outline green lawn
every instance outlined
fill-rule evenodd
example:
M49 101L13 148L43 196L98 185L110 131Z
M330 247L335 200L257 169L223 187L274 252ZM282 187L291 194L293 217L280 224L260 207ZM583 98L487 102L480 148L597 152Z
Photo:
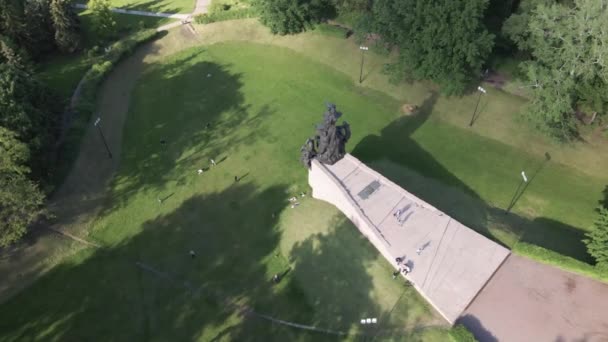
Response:
M95 59L93 55L88 55L86 51L96 46L102 49L109 44L101 40L91 25L90 13L88 10L79 12L79 16L82 25L84 50L72 55L66 55L56 54L48 57L41 63L38 73L41 80L47 84L53 89L64 99L68 99L72 94L78 83L86 71L88 70ZM117 25L117 37L126 35L142 28L156 27L171 21L171 19L163 18L136 16L116 13L112 13Z
M115 7L130 10L138 10L154 12L173 13L191 13L194 9L196 0L111 0L112 7Z
M376 132L383 126L370 112L386 119L394 115L395 100L376 92L362 93L345 75L284 48L252 44L229 43L188 50L150 67L139 81L126 125L120 169L111 186L112 194L89 237L108 246L102 250L82 252L67 259L30 288L5 303L0 310L0 341L34 340L214 340L337 340L335 336L304 332L240 314L247 308L285 320L344 332L374 334L385 338L445 341L447 337L443 322L413 289L390 277L392 268L335 208L306 197L297 209L289 209L287 199L307 190L305 169L298 162L299 147L321 119L325 101L336 101L352 123ZM378 330L361 331L360 318L379 317ZM273 274L288 271L281 284L273 286L269 280ZM353 147L366 136L366 131L359 128L353 136ZM155 271L138 269L136 262L143 263ZM187 256L190 249L197 251L195 260ZM209 168L203 175L197 175L197 168ZM210 168L209 159L214 158L219 164ZM159 142L163 138L168 142L164 148ZM242 179L235 184L234 175Z

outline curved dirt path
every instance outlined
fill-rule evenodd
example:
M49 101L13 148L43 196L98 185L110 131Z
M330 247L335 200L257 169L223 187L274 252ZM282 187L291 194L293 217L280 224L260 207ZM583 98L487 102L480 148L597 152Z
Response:
M195 36L185 26L181 26L159 39L141 47L131 56L119 64L110 74L100 89L98 97L97 110L91 118L89 128L82 139L79 154L70 172L63 183L49 201L48 206L56 218L48 226L37 229L21 243L9 249L0 251L0 302L4 301L37 279L66 256L85 248L94 248L96 243L87 237L88 232L108 195L108 184L119 165L122 140L122 131L128 110L131 92L145 67L156 60L198 43ZM101 118L102 129L114 158L109 159L97 130L93 123L97 116ZM92 242L92 244L75 242L79 240Z

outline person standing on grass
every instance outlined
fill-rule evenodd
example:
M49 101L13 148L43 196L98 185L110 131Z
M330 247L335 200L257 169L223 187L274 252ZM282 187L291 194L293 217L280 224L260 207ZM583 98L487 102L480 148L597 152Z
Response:
M237 182L238 182L238 176L234 176L234 181Z
M211 164L212 166L216 166L216 161L215 163L214 159L210 159Z

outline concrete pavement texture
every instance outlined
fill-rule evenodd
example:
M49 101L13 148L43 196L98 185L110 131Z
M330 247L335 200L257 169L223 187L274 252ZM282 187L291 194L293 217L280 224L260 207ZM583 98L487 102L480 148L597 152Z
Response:
M313 190L313 197L334 204L349 218L390 263L397 267L395 259L401 256L412 271L406 277L416 288L450 323L454 323L510 253L507 249L479 234L393 183L349 154L332 166L313 160L309 174L309 183Z

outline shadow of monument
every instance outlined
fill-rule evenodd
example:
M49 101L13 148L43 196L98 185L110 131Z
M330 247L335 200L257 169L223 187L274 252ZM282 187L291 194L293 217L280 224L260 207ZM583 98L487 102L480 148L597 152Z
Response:
M473 315L467 314L460 317L456 322L456 324L461 324L468 328L467 329L471 331L475 337L479 342L498 342L498 340L491 332L486 329L478 318Z
M414 115L397 119L382 130L380 135L371 135L364 138L354 147L352 154L400 186L446 213L462 223L503 245L512 247L517 241L528 242L577 259L584 262L592 261L581 241L584 236L582 231L566 224L546 218L527 218L511 213L505 216L506 210L486 203L476 192L465 184L436 160L434 156L423 149L411 136L429 119L438 97L438 93L431 93ZM540 161L526 186L533 182L537 174L547 167L547 160ZM514 200L521 198L521 193Z

